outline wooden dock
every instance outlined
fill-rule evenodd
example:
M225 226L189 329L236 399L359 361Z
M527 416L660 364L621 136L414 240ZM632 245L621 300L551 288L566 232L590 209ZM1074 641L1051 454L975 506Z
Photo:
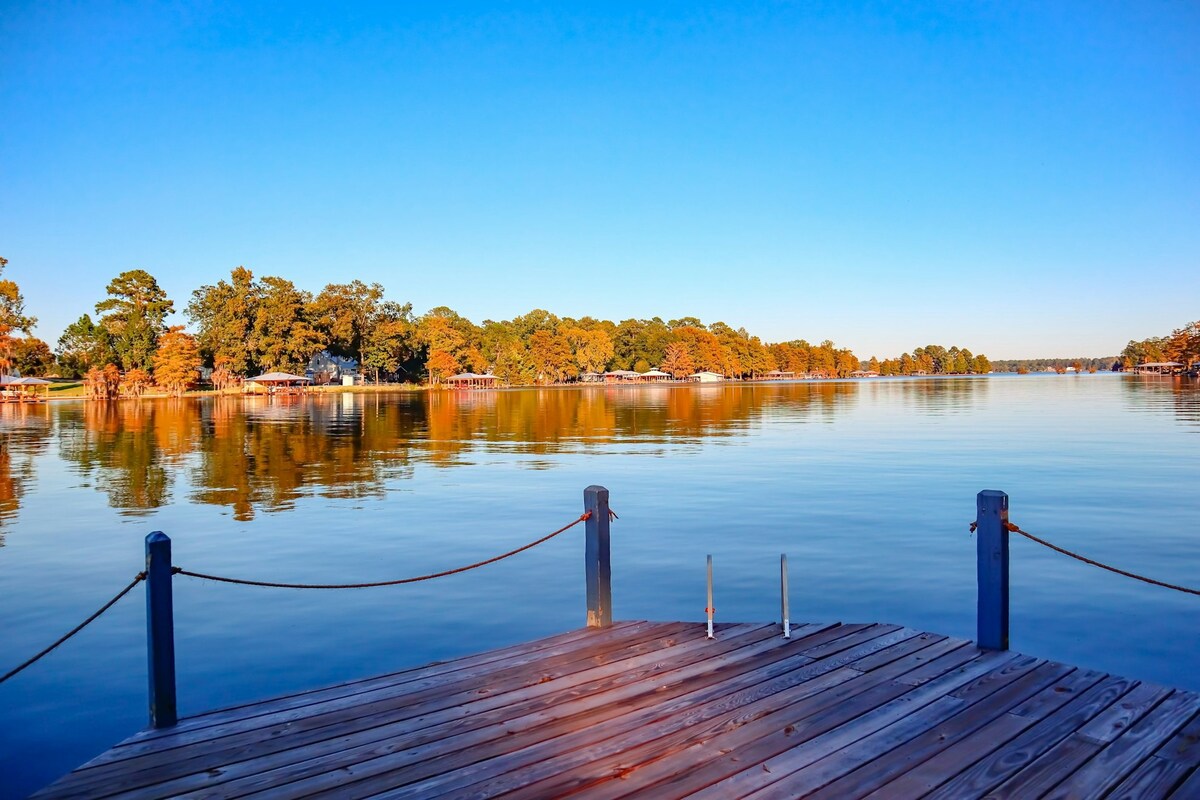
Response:
M1200 695L1000 650L981 650L970 642L885 624L806 624L783 639L779 624L723 624L709 641L700 622L618 622L424 667L180 719L177 725L138 733L34 796L38 798L290 798L551 797L863 798L1200 798Z

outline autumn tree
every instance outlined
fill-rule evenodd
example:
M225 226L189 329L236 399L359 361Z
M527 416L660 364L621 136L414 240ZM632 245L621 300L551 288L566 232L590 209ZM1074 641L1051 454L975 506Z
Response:
M548 330L542 329L533 333L529 341L529 358L532 369L536 372L539 382L560 382L579 373L575 364L570 343L565 335L552 333Z
M101 368L96 366L90 368L84 377L85 389L88 397L98 399L112 399L119 395L121 379L120 369L115 365L110 363Z
M257 367L252 346L258 308L261 301L262 286L254 280L252 271L240 266L232 270L229 282L223 280L214 285L207 285L195 290L185 312L197 329L197 340L202 354L215 368L218 363L231 375L246 375Z
M250 341L251 357L263 371L279 371L303 373L312 357L326 347L327 341L313 323L312 297L308 292L297 289L290 280L269 276L262 279L260 299L256 306Z
M375 381L379 382L380 372L396 373L408 366L412 368L417 352L416 324L412 317L411 304L384 302L373 319L365 341L361 362L364 369L374 369Z
M127 397L140 398L153 383L150 373L139 368L133 368L122 374L119 381L119 393Z
M661 366L662 370L677 378L682 378L695 372L695 366L689 354L686 346L680 342L673 342L667 345L666 350Z
M676 339L670 327L661 318L656 317L648 320L627 319L618 324L612 334L614 353L611 363L616 369L634 369L639 364L652 365L661 363L665 355L667 345Z
M55 370L56 360L47 343L42 340L32 336L14 338L11 347L11 358L12 366L24 376L42 376L50 374Z
M1200 361L1200 319L1173 331L1171 335L1166 338L1163 349L1168 359L1187 365Z
M1167 360L1166 356L1167 342L1165 338L1151 338L1140 341L1131 340L1122 351L1121 359L1125 368L1130 369L1141 364L1162 362Z
M530 384L535 382L537 376L531 367L527 342L521 339L509 322L485 320L480 331L480 349L491 368L492 372L502 380L513 385Z
M185 332L182 326L173 326L160 337L159 346L154 357L154 381L171 394L179 396L197 382L202 361L198 344L195 337Z
M573 350L576 364L581 371L588 372L603 372L613 356L613 344L611 338L607 332L601 328L596 328L589 330L578 327L572 327L565 330L564 334Z
M697 369L725 374L726 368L726 359L719 340L713 333L698 327L690 325L685 325L671 329L677 341L685 347L690 358Z
M244 377L233 372L227 365L225 361L218 357L211 374L210 380L215 390L222 392L227 388L239 385Z
M436 384L445 378L458 373L460 369L459 362L447 351L438 349L430 350L426 363L426 368L432 383Z
M144 270L125 271L111 281L106 288L109 298L96 304L95 311L101 315L100 323L112 337L112 343L120 366L126 370L136 368L148 369L151 364L158 338L165 329L165 319L175 308L154 277Z
M0 366L6 369L13 367L14 344L13 331L19 331L30 334L36 323L36 318L26 314L24 306L24 298L17 284L9 279L0 279L0 358L3 362ZM0 276L8 263L7 259L0 257Z
M376 328L387 321L383 313L384 299L384 288L378 283L366 284L358 280L345 284L328 284L314 300L314 315L319 329L327 336L330 352L357 360L361 366L366 363L366 352L376 334Z
M465 366L474 371L482 371L488 368L488 358L480 347L480 337L478 327L445 306L432 309L421 318L417 325L417 342L424 348L426 356L426 369L432 379L435 375L429 361L437 353L445 353L437 357L438 374L445 374L441 368L453 361L459 371Z

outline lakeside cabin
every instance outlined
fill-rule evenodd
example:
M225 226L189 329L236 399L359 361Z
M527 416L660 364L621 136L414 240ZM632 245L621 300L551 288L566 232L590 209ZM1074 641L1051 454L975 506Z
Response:
M45 402L48 398L50 381L38 378L27 377L0 376L0 403L32 403Z
M692 374L686 379L691 382L704 383L713 383L724 382L725 379L723 375L708 371L701 371Z
M763 374L759 379L765 381L780 381L793 380L797 377L795 371L779 370L772 370Z
M499 378L491 373L481 374L466 372L445 378L442 383L446 388L459 389L493 389L498 388Z
M282 372L271 372L248 378L243 385L243 393L264 393L270 396L288 396L305 394L311 381L309 377Z

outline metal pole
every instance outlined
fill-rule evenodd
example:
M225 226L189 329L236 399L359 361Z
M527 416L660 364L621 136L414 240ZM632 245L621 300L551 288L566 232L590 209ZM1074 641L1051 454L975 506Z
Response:
M714 617L715 609L713 603L713 564L712 555L707 555L707 604L705 609L707 617L707 639L715 639L714 628Z
M781 554L781 609L783 634L783 638L790 639L789 598L788 571L787 554Z
M147 635L149 690L149 720L151 728L163 728L175 725L177 721L171 557L171 541L161 530L148 535L145 540L146 566Z
M594 485L586 488L584 494L584 507L589 516L585 523L585 576L587 607L587 626L604 628L612 626L611 590L609 490L601 486Z
M1007 650L1009 646L1009 532L1007 528L1009 505L1008 495L1002 491L984 490L977 495L977 569L978 591L977 614L978 646L986 649Z

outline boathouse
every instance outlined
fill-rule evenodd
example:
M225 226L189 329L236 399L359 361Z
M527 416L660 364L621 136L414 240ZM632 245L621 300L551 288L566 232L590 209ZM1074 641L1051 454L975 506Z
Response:
M498 377L490 373L482 374L467 372L445 378L443 383L447 388L460 389L492 389L497 388L499 381Z
M1167 362L1150 362L1134 366L1133 370L1134 374L1141 375L1172 375L1181 373L1184 366L1181 362L1169 361Z
M723 375L708 371L700 371L689 376L688 380L692 382L705 383L712 383L723 382L725 379Z
M32 377L22 377L0 376L0 402L10 403L39 402L45 401L48 397L50 381Z
M296 395L306 393L308 385L312 382L310 378L283 372L270 372L245 379L243 392L254 393L264 392L269 395Z

